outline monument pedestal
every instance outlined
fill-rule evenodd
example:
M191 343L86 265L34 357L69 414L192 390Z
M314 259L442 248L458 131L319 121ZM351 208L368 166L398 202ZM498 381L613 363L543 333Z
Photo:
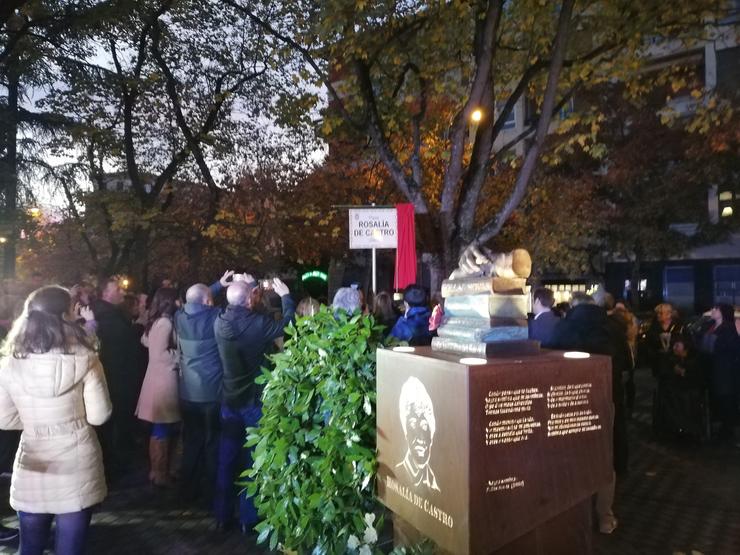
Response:
M612 436L611 363L609 357L567 358L559 351L544 351L535 355L491 358L478 366L458 355L418 348L412 353L378 350L377 405L378 411L378 496L395 515L394 524L399 521L396 538L399 542L415 541L414 533L433 539L444 553L485 555L587 553L591 551L591 494L612 480Z

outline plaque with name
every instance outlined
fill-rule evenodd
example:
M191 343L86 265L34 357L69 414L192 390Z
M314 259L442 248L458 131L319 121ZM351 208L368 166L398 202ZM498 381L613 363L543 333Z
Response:
M412 353L378 350L377 397L378 496L387 507L425 536L432 538L442 549L457 554L489 554L506 546L554 518L568 512L612 479L612 438L611 359L599 355L581 359L564 358L562 351L543 351L535 355L489 358L485 364L470 365L459 355L418 348Z

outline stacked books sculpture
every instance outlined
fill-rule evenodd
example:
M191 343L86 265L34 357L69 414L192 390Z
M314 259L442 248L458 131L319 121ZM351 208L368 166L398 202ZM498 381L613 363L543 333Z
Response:
M496 354L523 354L534 353L539 350L539 343L528 339L527 316L530 306L529 286L525 283L531 273L532 263L529 253L523 249L516 249L508 253L484 253L476 247L468 247L461 257L459 267L442 285L442 295L445 300L443 324L438 328L438 336L432 340L432 349L483 357Z

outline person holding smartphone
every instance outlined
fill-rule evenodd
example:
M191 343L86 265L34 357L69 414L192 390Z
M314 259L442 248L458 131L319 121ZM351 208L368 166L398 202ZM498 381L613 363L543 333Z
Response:
M214 324L216 340L223 367L223 399L221 407L221 435L215 497L215 512L217 527L226 530L234 524L234 510L238 491L234 483L240 471L251 466L251 449L244 449L246 428L256 426L261 416L260 388L254 382L266 360L265 356L275 339L283 336L285 327L295 318L295 304L290 296L289 288L277 277L268 284L281 299L283 316L280 322L254 309L252 292L259 286L248 274L243 279L237 280L227 290L228 305L219 315ZM239 499L239 522L244 533L248 533L257 522L257 514L250 498L241 492Z

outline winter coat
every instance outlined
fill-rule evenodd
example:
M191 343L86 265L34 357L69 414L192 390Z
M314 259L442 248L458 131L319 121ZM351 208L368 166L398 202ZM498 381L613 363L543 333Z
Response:
M173 335L173 327L170 319L163 317L156 320L147 334L142 337L141 341L149 350L149 362L136 409L136 416L142 420L154 423L175 423L181 420L179 407L177 353L171 346Z
M214 323L220 312L220 308L194 303L187 303L176 313L174 318L180 352L180 399L192 402L215 402L220 401L222 393L223 370L214 329Z
M732 323L724 323L718 327L712 329L706 334L703 344L708 353L710 362L710 381L712 393L716 396L733 396L737 394L740 383L740 339Z
M139 359L140 348L137 333L129 317L118 307L102 300L96 300L92 306L97 324L97 334L100 344L100 360L104 369L112 401L116 412L131 414L135 409L138 392L140 360Z
M254 404L258 401L260 392L254 382L266 360L265 356L275 339L283 336L285 327L295 318L295 304L289 295L281 296L283 317L280 321L242 306L228 305L219 315L214 324L214 330L223 367L223 402L228 406L235 409Z
M530 339L539 341L543 347L549 347L552 341L555 328L560 319L559 317L550 310L548 310L533 318L529 323L529 337Z
M45 354L32 354L25 358L6 357L0 360L0 429L23 429L14 465L10 491L10 504L16 511L57 514L75 512L100 503L107 494L101 450L93 425L101 425L109 418L112 408L102 367L96 353L77 346L71 355L53 351Z
M426 307L411 307L403 316L399 317L396 323L390 333L390 335L397 338L402 341L406 341L411 345L419 346L431 344L432 335L429 329L429 319L431 315L431 311Z
M651 324L646 334L645 341L647 360L656 379L661 370L668 362L672 354L671 347L675 341L681 337L683 333L683 327L679 324L672 321L665 331L658 321L654 320ZM664 347L661 337L663 333L670 334L667 348Z

